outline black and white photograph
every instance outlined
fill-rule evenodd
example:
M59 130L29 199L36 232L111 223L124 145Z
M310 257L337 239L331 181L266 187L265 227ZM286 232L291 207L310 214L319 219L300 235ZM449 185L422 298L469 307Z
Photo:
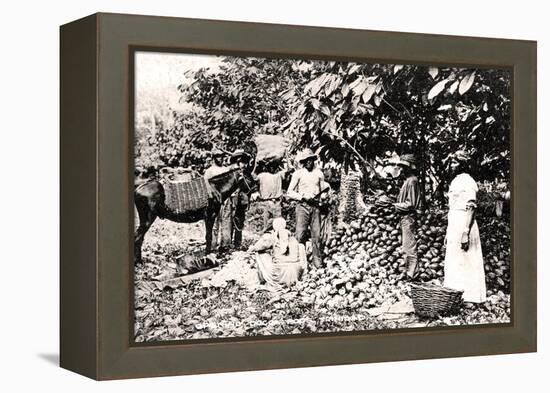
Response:
M511 260L511 94L512 74L511 69L442 64L399 64L161 52L137 50L133 53L134 203L134 342L146 342L319 334L415 328L443 328L453 326L511 324L511 289L513 282Z

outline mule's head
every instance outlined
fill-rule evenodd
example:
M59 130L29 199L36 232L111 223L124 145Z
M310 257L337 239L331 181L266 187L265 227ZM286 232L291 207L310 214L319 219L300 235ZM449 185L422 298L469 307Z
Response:
M258 182L256 177L251 172L237 166L234 166L226 172L209 179L210 184L221 194L224 199L234 192L235 190L239 189L248 194L249 193L255 191L258 187Z

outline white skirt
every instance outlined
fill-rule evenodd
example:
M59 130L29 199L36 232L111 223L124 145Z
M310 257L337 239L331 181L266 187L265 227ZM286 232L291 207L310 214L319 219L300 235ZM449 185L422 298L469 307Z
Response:
M475 220L470 231L470 239L468 251L461 250L461 237L464 230L467 226L467 215L465 210L450 210L448 214L447 242L444 266L444 286L453 289L464 291L463 296L464 301L469 302L481 303L486 301L486 288L483 258L478 226Z

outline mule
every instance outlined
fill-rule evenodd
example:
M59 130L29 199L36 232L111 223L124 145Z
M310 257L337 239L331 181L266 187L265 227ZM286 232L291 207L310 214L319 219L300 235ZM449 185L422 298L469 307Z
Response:
M139 218L139 225L135 232L134 241L134 255L136 264L141 262L142 245L146 234L155 220L159 218L181 223L194 223L204 219L206 231L206 254L210 253L212 249L214 223L220 212L221 207L226 199L230 197L233 192L239 189L248 194L254 191L257 187L257 183L250 173L246 172L239 168L234 168L210 179L209 182L212 189L206 206L179 214L175 214L167 209L165 205L165 190L161 183L156 180L149 181L136 187L134 193L134 200Z

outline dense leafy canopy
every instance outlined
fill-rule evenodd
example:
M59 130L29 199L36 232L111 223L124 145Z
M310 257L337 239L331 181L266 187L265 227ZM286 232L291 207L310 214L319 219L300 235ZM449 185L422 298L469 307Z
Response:
M283 134L291 140L291 154L304 147L315 148L323 161L336 163L341 169L359 168L374 176L372 168L384 161L389 152L414 153L419 159L422 178L429 193L440 191L449 181L448 156L457 150L466 150L471 154L470 172L479 181L506 180L510 174L510 73L504 70L479 69L407 65L367 64L315 61L225 57L217 72L201 69L191 75L191 83L179 85L182 100L190 104L190 110L174 114L174 121L141 146L141 152L156 151L158 165L187 165L204 166L210 150L215 146L230 152L239 147L253 149L253 137L258 134Z

